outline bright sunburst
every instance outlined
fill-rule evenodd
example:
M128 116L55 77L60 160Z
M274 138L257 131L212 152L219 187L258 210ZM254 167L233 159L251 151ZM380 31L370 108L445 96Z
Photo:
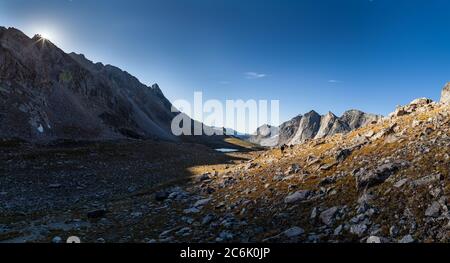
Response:
M50 40L52 38L52 34L48 31L43 30L43 32L42 30L39 34L43 39Z

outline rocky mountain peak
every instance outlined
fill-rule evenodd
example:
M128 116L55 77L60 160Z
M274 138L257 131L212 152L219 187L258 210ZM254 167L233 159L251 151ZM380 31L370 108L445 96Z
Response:
M339 118L333 113L334 112L328 111L329 112L322 117L326 118L333 119Z
M42 39L43 37L39 34L35 34L31 39L36 41Z
M158 84L156 83L152 85L151 88L155 90L160 91L160 88Z
M314 110L312 110L308 112L306 113L305 113L303 117L306 118L313 118L321 115Z
M265 124L263 125L258 128L257 129L256 134L263 136L269 136L271 134L272 130L273 127L271 125Z
M9 27L11 28L3 28L1 32L1 41L2 46L11 47L16 47L16 51L20 46L26 45L28 46L31 44L32 40L22 32L18 30L15 28Z
M164 96L162 91L157 83L156 83L151 86L151 90L156 94L160 96Z
M379 115L365 113L359 110L354 109L344 112L340 119L348 125L351 130L353 130L366 125L372 122L380 120L383 116Z
M48 50L54 50L57 52L66 54L53 43L48 39L44 38L42 35L38 34L35 34L31 39L36 47L41 50L45 49Z
M441 100L440 101L445 104L450 104L450 82L448 82L444 87L442 91L441 98Z
M314 137L320 129L321 117L318 113L313 110L304 115L299 124L299 127L296 133L293 137L291 141L288 143L293 144L297 144L306 140Z
M2 123L0 130L0 138L14 137L34 141L48 141L58 139L74 139L93 140L112 139L128 137L137 138L158 138L168 140L180 140L171 133L170 124L174 115L171 111L171 104L163 95L158 86L148 87L130 74L112 65L95 64L83 55L73 53L67 54L49 41L42 39L38 34L32 39L15 28L0 28L0 115Z
M8 33L9 35L13 35L23 37L25 37L23 36L27 37L24 33L16 28L12 27L7 27L9 28L3 27L1 27L1 31L5 32L3 33Z
M297 131L299 127L300 122L303 117L303 115L298 115L290 120L283 123L279 126L279 140L278 144L280 145L285 144L294 136Z
M257 132L257 136L250 136L249 141L258 144L266 146L273 146L287 144L293 145L302 143L310 139L316 139L323 138L340 133L345 133L381 119L383 116L365 113L359 110L352 110L346 111L340 118L333 113L331 111L322 116L314 110L312 110L303 115L299 115L292 119L282 124L278 127L272 127L270 137L267 132L263 134L261 131ZM277 140L274 140L274 131L278 133Z
M314 137L315 138L323 138L338 133L345 132L350 130L347 124L339 120L339 119L336 115L331 112L328 112L327 114L321 117L320 127L317 133Z

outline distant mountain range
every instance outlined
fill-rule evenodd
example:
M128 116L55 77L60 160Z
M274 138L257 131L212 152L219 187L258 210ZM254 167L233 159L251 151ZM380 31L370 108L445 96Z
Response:
M365 113L358 110L348 110L341 117L337 117L334 113L330 112L325 115L321 115L314 111L311 111L303 115L299 115L277 127L266 125L259 127L255 133L247 138L248 141L263 146L279 146L284 144L289 145L293 145L302 143L309 139L316 139L331 136L340 133L346 133L350 131L361 127L367 124L377 121L383 117L379 115Z
M172 141L179 141L184 139L171 134L171 121L177 113L171 112L172 104L166 99L158 85L147 86L128 73L114 66L91 62L82 55L73 53L67 54L49 41L37 35L31 38L15 28L0 27L0 138L19 138L34 141L48 141L60 139L89 140L96 140L130 138L154 138ZM197 140L214 140L203 136L195 136ZM188 118L192 123L192 128L195 121Z

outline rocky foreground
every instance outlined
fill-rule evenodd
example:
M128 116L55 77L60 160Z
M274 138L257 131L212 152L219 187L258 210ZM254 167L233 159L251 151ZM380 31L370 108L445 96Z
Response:
M244 242L415 242L449 242L450 230L448 204L450 165L450 119L449 106L432 102L426 99L419 99L404 107L399 108L388 118L345 135L337 135L328 139L315 140L293 147L282 152L278 149L261 153L251 160L243 164L216 170L200 176L184 188L169 188L153 196L163 209L156 218L164 219L163 228L151 231L146 241L157 242L196 241L225 242L231 241ZM143 221L149 224L153 221Z
M80 237L83 242L374 242L450 242L450 213L448 209L450 184L450 106L444 102L438 104L427 99L419 99L399 108L389 117L346 134L340 134L326 138L310 140L282 151L278 149L263 151L235 153L224 155L202 146L186 146L174 144L168 149L160 142L158 148L150 143L136 151L140 142L116 146L76 147L74 151L58 149L43 151L54 155L51 159L30 148L27 155L13 147L2 146L3 154L1 169L0 240L7 242L60 242L72 235Z

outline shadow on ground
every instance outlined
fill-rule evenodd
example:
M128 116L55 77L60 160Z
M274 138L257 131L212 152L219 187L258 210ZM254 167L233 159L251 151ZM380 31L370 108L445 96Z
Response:
M246 157L216 152L213 148L218 147L232 147L246 152L254 150L247 145L236 145L233 141L220 144L207 146L191 143L175 143L160 141L134 141L88 142L61 141L45 145L31 144L18 140L0 142L0 193L2 201L0 205L0 224L6 224L21 220L32 220L46 215L63 213L65 211L83 209L92 209L103 206L109 202L139 195L150 195L162 188L172 185L180 185L188 182L194 174L203 170L207 171L209 166L221 164L225 165L246 161Z

